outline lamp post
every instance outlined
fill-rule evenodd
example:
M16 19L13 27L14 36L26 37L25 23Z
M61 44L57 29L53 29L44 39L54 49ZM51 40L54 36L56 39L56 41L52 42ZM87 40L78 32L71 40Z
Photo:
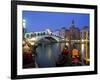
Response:
M26 28L26 21L27 20L23 19L23 28Z
M88 64L89 59L88 52L88 32L86 32L86 57L85 55L86 60L86 64Z
M22 22L23 30L23 39L26 32L26 20L24 18Z

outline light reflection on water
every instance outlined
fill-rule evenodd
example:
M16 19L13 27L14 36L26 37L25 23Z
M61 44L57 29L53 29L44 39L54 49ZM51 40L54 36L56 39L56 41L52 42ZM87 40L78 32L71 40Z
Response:
M85 56L84 55L85 51L84 53L84 44L81 44L81 49L82 59L82 63L84 63L83 59L84 59Z
M62 48L63 48L65 44L63 43L56 43L52 44L48 44L50 45L46 44L40 44L42 45L38 46L37 51L37 55L36 59L38 66L42 68L43 67L55 67L56 66L56 62L59 54L61 54ZM80 52L82 57L81 57L83 61L84 56L85 50L84 46L85 48L85 44L78 44L77 47L78 48ZM83 62L82 60L82 64Z
M52 67L56 66L55 60L56 61L58 57L56 57L60 54L59 49L59 48L58 44L54 44L48 45L43 44L41 45L37 48L37 55L36 60L40 68L41 67Z

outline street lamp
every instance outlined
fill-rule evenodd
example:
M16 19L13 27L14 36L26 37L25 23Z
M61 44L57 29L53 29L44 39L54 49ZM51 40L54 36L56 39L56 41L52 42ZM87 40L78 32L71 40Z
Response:
M26 26L26 21L27 20L23 19L23 27L25 30Z
M86 64L88 64L89 58L88 53L89 55L88 50L88 32L86 32L86 57L85 55L86 59Z
M23 39L26 32L26 20L24 18L22 22L23 30Z

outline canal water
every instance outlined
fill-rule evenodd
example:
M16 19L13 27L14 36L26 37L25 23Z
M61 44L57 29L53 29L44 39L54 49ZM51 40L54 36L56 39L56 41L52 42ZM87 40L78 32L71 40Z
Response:
M47 44L42 43L39 47L38 45L37 52L37 54L36 61L39 67L55 67L56 66L56 62L59 54L61 54L61 49L60 51L59 43Z
M40 68L51 67L55 67L56 66L56 62L58 58L58 57L61 53L63 48L65 45L65 43L54 43L48 44L42 43L41 46L40 44L36 50L37 52L36 61L37 63ZM85 57L84 52L85 54L85 46L87 45L83 44L76 44L78 49L80 52L82 60L82 64L83 62L83 58Z

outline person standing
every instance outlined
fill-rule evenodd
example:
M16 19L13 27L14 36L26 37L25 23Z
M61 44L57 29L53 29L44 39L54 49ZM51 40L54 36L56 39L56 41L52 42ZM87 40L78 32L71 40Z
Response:
M68 46L65 46L63 49L62 53L60 54L62 55L59 55L57 63L57 66L70 66L71 62L70 58L70 54L68 50Z
M80 61L80 53L78 49L74 46L71 53L72 61L72 65L76 65L75 66L79 65Z

